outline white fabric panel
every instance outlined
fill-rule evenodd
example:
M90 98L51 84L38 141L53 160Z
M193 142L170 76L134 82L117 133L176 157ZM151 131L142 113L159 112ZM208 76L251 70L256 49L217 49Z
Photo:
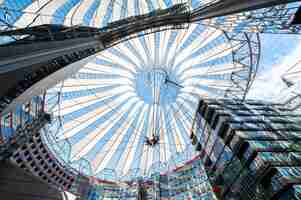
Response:
M237 46L232 47L229 43L223 43L216 47L211 49L211 50L206 52L199 56L198 57L190 58L185 62L181 65L181 69L177 71L177 75L179 75L188 68L192 65L193 65L204 62L208 62L208 61L223 57L233 52L233 50L237 49L239 47Z
M169 31L166 31L160 32L160 39L161 37L160 41L159 56L159 63L165 63L166 58L165 57L165 53L169 51L167 48L169 37L170 39L171 31L167 30Z
M94 22L93 26L96 27L102 27L102 25L104 17L107 13L106 11L107 11L110 4L110 0L102 0L99 7L96 12L95 19L94 17Z
M74 121L87 122L89 121L85 121L85 119L89 119L89 117L92 117L97 114L99 118L101 116L103 115L108 111L112 110L111 102L104 102L102 108L101 106L99 110L97 109L96 109L92 112L79 116L81 118ZM88 106L100 101L105 100L117 94L110 94L108 95L102 95L103 97L96 95L97 99L94 100L85 104L85 106ZM68 135L67 135L64 133L63 132L64 138L72 136L74 134L67 133L68 132L76 126L75 124L72 124L72 120L71 122L65 123L64 126L65 131ZM112 103L116 103L113 105L117 106L121 104L120 100L116 100ZM123 99L128 98L127 94L123 93L125 94L117 98ZM76 110L80 109L84 107L78 103ZM61 112L61 114L66 114L62 111L66 110L64 108ZM72 109L71 111L75 111L75 110L72 106L71 108ZM83 127L85 127L89 124L85 124L87 125ZM104 113L101 115L100 114L100 113ZM70 108L69 110L70 112ZM66 130L67 129L69 130Z
M146 1L148 0L143 0L145 1L140 1L139 4L139 14L142 15L140 14L145 14L151 11L149 9Z
M40 1L35 1L22 11L25 13L16 21L14 25L18 27L25 27L30 24L33 26L43 24L51 23L54 14L58 8L64 4L67 0L38 0Z
M137 69L141 70L142 68L143 61L144 63L146 62L144 59L144 61L137 57L132 51L132 49L128 48L123 42L122 45L119 46L119 49L123 52L127 52L127 56L134 62L137 68ZM136 50L137 52L137 49Z
M124 10L123 6L123 2L122 1L124 0L113 0L114 4L113 2L112 18L112 22L115 21L119 20L121 19L121 15L123 8Z
M118 171L121 171L123 175L127 174L131 167L131 165L134 161L133 160L135 155L134 154L137 148L138 148L139 140L141 136L143 128L144 122L144 117L149 107L148 104L146 107L145 105L142 111L139 115L138 123L136 124L137 128L134 134L132 134L130 139L128 143L130 148L125 149L125 151L123 154L123 156L120 161L118 167L117 166Z
M110 139L111 140L107 142L103 148L103 153L99 153L92 162L92 165L96 168L96 173L104 169L110 160L114 155L120 144L124 138L128 129L132 126L133 126L134 116L139 108L141 107L143 103L139 102L140 103L135 104L133 108L130 111L129 115L126 120L114 134ZM127 147L130 148L132 147Z
M83 25L83 20L84 16L90 8L91 6L94 2L94 0L82 0L76 10L76 11L72 16L72 24L75 25Z
M210 29L201 33L201 35L194 40L189 46L182 51L177 54L182 56L176 56L175 62L175 66L185 59L189 58L190 55L200 49L204 47L212 41L218 37L222 34L222 32L214 29Z
M104 51L106 52L102 52L104 53L96 57L100 57L100 58L122 66L126 69L132 72L133 73L137 72L136 71L136 67L131 63L129 63L129 62L114 54L108 51ZM117 69L113 68L112 70L115 70L120 69L116 67Z
M162 130L160 135L160 139L163 141L160 141L160 149L162 149L161 158L161 160L165 161L169 160L169 159L171 155L171 148L173 148L168 138L167 133L168 135L167 131L169 131L167 125L167 123L165 117L163 113L166 112L165 108L162 108L161 113L162 111L162 126L161 124Z
M129 102L121 108L120 111L116 112L111 116L110 120L108 120L104 123L100 124L97 129L89 134L83 139L79 142L75 144L73 148L71 153L72 155L72 160L76 160L87 154L92 148L94 148L98 141L122 118L123 114L127 113L127 109L133 104L135 99L131 99L131 101L127 101ZM118 105L109 102L108 107L113 108L117 107ZM97 167L93 164L92 165L94 170Z
M79 1L74 7L73 6L71 10L69 10L69 11L65 18L64 23L64 25L69 26L75 25L80 22L75 20L77 19L74 19L73 17L77 11L78 7L81 5L82 1Z
M155 58L155 54L154 50L155 52L154 38L154 34L150 34L150 35L145 36L145 40L146 46L150 54L149 61L152 63L148 63L151 65L148 67L154 67L155 65L155 61L154 63Z
M93 111L81 116L80 117L79 119L75 119L68 123L64 124L63 129L65 130L59 138L60 140L69 138L73 136L79 132L80 131L86 128L102 116L106 114L111 111L111 108L109 107L99 107Z
M128 5L127 6L127 15L128 17L136 15L135 14L135 1L137 0L127 0Z
M201 75L216 75L229 74L232 72L238 71L242 70L243 66L244 65L231 63L227 63L225 64L219 64L212 66L196 68L191 67L184 71L184 73L182 73L181 80L188 79L191 77Z
M132 44L140 54L140 56L141 56L145 63L147 63L148 57L145 51L145 50L142 45L140 40L137 38L132 40Z

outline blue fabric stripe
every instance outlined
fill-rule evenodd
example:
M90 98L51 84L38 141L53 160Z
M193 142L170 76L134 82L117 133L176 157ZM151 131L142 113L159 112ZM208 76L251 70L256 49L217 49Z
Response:
M62 120L65 124L66 123L81 116L90 112L92 112L97 108L104 106L105 106L105 102L110 101L108 100L112 101L116 99L122 95L123 94L119 94L111 97L108 97L97 102L82 108L67 114L62 116Z
M88 96L92 96L96 94L97 93L103 92L107 90L111 90L121 85L115 84L117 85L115 85L111 84L113 85L108 86L104 86L93 88L94 89L81 90L66 92L62 93L61 95L62 101L67 100L75 99L78 98Z
M54 14L53 17L54 15L52 22L52 24L63 24L65 19L65 18L73 7L77 5L80 1L81 0L68 0L67 2L58 9L57 10Z
M70 138L69 137L69 141L73 144L77 143L78 142L83 139L86 135L90 134L90 133L96 129L94 128L100 125L100 124L104 123L110 119L111 119L112 116L120 110L124 104L125 103L121 104L116 107L109 112L95 120L94 122L90 124L86 127L75 134ZM106 99L96 103L92 109L92 106L89 107L89 110L92 111L97 107L100 107L107 104L108 102L112 102L115 99L119 97L117 96L113 96L115 97L108 98ZM93 149L97 149L96 147ZM96 104L101 104L99 105ZM104 136L102 139L103 140Z
M9 0L5 0L1 5L1 7L5 9L1 9L0 10L0 18L5 20L6 22L10 24L14 24L24 13L23 10L32 3L32 0L19 0L15 1ZM9 9L6 12L5 8ZM9 11L12 10L14 11Z
M83 25L89 26L91 21L92 20L95 13L101 2L101 0L94 0L93 4L90 7L85 14L83 18Z
M118 163L125 152L124 151L128 148L133 148L129 142L132 134L140 134L133 128L138 128L140 124L138 124L139 116L139 114L138 114L134 116L136 117L135 118L131 125L124 136L118 147L118 149L114 156L112 156L112 157L108 163L108 168L114 168L117 166L122 165L122 163L120 164ZM141 113L143 106L139 106L141 107L137 110L137 113ZM134 135L133 137L135 137Z
M130 112L126 112L124 113L123 113L119 121L115 123L109 131L99 140L95 146L86 156L88 159L93 160L97 154L101 152L106 144L109 142L116 132L120 127L126 121L128 116ZM99 123L92 123L94 124L94 128L95 130L95 126L103 123L106 121L115 119L111 117L115 114L118 114L114 116L119 117L120 117L118 111L126 104L122 104L120 105L113 109L111 111L101 118L95 121ZM132 103L129 110L135 106L135 102L133 103Z

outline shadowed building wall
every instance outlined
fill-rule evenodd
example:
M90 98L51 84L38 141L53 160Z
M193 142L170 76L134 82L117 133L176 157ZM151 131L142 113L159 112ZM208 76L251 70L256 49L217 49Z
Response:
M1 199L6 200L63 200L61 192L42 182L35 177L29 173L7 162L0 162L0 195Z

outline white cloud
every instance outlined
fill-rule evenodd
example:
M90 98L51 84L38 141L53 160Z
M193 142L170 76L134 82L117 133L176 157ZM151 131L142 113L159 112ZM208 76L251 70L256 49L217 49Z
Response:
M284 58L280 65L277 65L272 67L268 70L264 71L257 75L257 76L248 94L248 98L255 99L257 99L269 101L280 101L284 90L286 89L286 84L282 81L281 76L301 58L300 51L301 53L301 42L299 42L298 45L294 51L290 54L284 57Z

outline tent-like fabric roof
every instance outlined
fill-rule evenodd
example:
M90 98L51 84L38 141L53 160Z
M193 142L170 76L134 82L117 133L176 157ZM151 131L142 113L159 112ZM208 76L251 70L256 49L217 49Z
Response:
M75 75L47 91L47 109L54 114L54 122L44 129L45 141L61 161L74 168L87 174L100 177L107 176L111 178L118 177L144 176L150 173L170 169L192 158L196 153L189 138L195 112L200 97L223 97L228 88L234 88L231 78L232 73L241 70L243 66L233 62L233 52L240 47L234 42L230 42L223 31L197 24L193 24L184 30L169 30L139 37L119 44L100 53ZM5 21L0 23L8 23L14 28L18 28L46 24L63 24L67 26L80 25L98 27L104 27L107 23L131 16L147 13L159 8L166 8L178 3L184 3L178 0L27 0L12 1L8 0L1 0L0 5L0 15L4 16ZM191 8L215 1L213 0L193 0L188 2ZM147 145L145 141L155 135L160 138L157 145Z
M143 176L153 170L163 170L160 168L174 166L179 163L177 159L184 161L189 159L195 152L189 138L195 112L197 108L199 98L209 96L223 96L228 88L232 86L231 77L231 72L242 69L238 65L234 65L232 61L232 52L236 47L230 44L222 31L200 25L191 25L188 30L176 31L170 30L130 40L108 49L98 54L95 59L82 68L76 75L51 89L47 93L49 101L49 107L59 101L59 105L53 108L54 115L61 118L61 123L54 123L53 126L61 126L55 134L57 142L66 141L70 144L70 154L68 161L75 165L83 159L89 162L89 172L95 175L107 169L115 170L118 176L125 176L133 171ZM159 144L154 146L146 145L145 139L150 137L154 134L160 137ZM181 158L175 158L185 151ZM56 98L58 94L60 98Z

